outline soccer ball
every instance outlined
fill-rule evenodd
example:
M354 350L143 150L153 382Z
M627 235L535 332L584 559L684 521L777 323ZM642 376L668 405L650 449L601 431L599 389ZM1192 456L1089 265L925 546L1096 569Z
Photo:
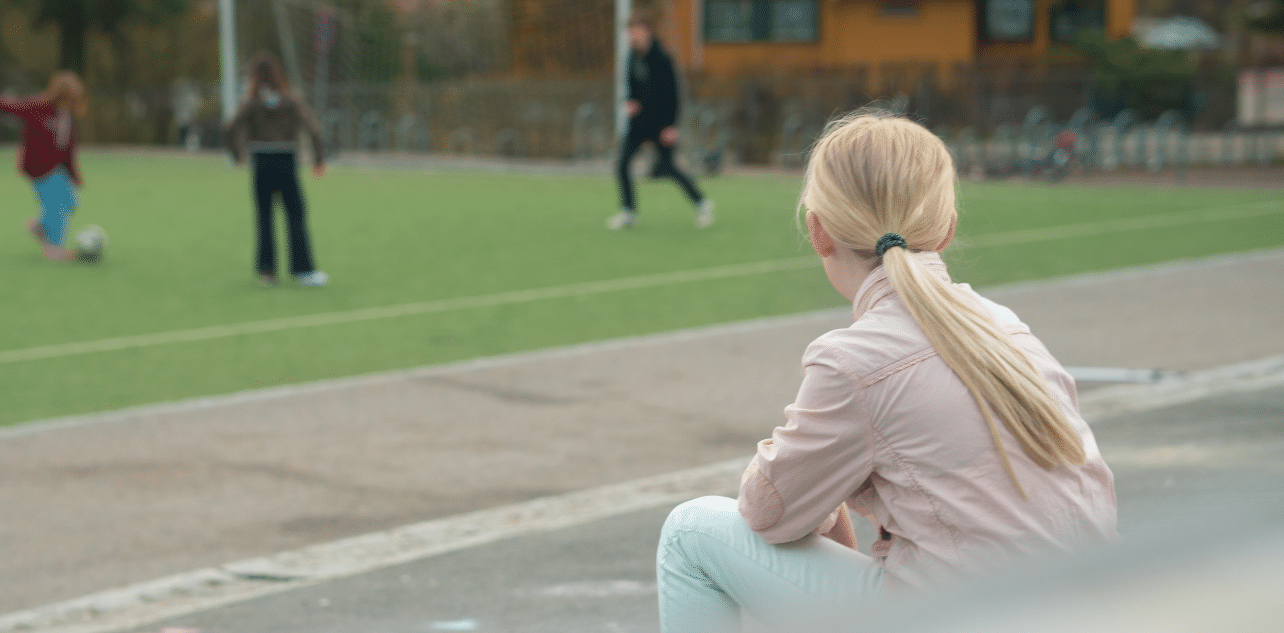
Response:
M76 250L81 259L88 261L96 261L101 257L107 243L107 233L98 225L88 225L80 230L75 237Z

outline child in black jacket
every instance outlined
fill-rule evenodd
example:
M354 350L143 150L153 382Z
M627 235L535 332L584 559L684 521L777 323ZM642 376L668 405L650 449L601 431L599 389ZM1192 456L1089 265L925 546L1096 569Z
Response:
M612 229L622 229L634 225L637 216L633 184L629 164L644 142L654 142L658 156L655 174L672 178L697 207L695 222L697 228L706 228L713 223L713 204L673 162L673 151L678 139L676 124L679 110L677 76L671 59L655 38L650 21L646 16L634 13L629 19L628 30L631 49L627 64L628 99L625 106L629 120L627 132L623 140L617 167L622 209L608 219L607 226Z

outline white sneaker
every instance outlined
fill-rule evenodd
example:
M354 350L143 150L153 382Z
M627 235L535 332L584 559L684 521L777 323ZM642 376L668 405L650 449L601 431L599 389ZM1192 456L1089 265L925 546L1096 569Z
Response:
M710 227L714 222L714 202L710 199L706 198L700 204L696 214L694 223L696 228L703 229Z
M329 277L324 271L314 270L310 272L301 274L296 276L301 285L309 287L319 287L326 286L329 281Z
M619 230L631 227L636 223L637 214L635 212L623 209L618 212L607 219L606 225L609 230Z

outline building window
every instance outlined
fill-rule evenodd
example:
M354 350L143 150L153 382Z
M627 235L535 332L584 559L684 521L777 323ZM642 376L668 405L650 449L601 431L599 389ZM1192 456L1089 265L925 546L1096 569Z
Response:
M1070 42L1079 31L1087 29L1105 30L1105 5L1104 0L1064 0L1053 4L1050 10L1049 21L1051 40L1057 42Z
M918 16L918 2L915 0L888 0L883 2L880 8L880 15L885 18L913 18Z
M1034 0L983 0L980 4L980 38L985 41L1029 41L1033 39L1036 6Z
M818 0L704 0L704 39L708 42L814 42L818 40Z

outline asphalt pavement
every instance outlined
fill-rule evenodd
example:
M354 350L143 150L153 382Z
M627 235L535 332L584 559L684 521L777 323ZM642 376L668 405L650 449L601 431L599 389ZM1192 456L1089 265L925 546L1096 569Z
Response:
M734 469L723 468L684 488L665 479L670 495L628 505L638 492L627 482L747 459L755 443L777 424L801 377L798 354L815 335L850 322L842 310L628 340L32 424L0 433L0 614L0 630L157 632L165 627L220 631L655 631L654 545L672 494L734 493ZM1243 380L1243 391L1198 377L1219 367L1284 355L1284 251L1277 250L983 290L1019 313L1064 364L1162 370L1166 383L1123 395L1122 402L1151 401L1144 410L1099 406L1090 420L1117 479L1125 535L1189 516L1193 498L1205 509L1278 485L1284 448L1284 392L1271 380ZM377 566L310 578L241 573L260 588L148 617L103 620L102 612L164 601L139 591L114 594L73 619L24 619L24 615L106 590L411 524L436 521L612 486L598 512L441 547ZM1114 388L1084 383L1085 399ZM1268 379L1280 368L1267 362Z
M669 508L658 508L624 515L573 528L529 535L207 611L136 629L134 633L153 633L166 627L196 629L204 633L410 633L450 630L501 631L517 633L638 633L658 631L654 570L656 536ZM1284 387L1205 399L1198 402L1100 421L1095 428L1104 455L1116 475L1121 533L1125 541L1183 530L1203 530L1210 517L1217 517L1229 532L1248 533L1243 519L1262 503L1279 504L1284 498ZM1191 548L1234 548L1219 541L1190 541Z

